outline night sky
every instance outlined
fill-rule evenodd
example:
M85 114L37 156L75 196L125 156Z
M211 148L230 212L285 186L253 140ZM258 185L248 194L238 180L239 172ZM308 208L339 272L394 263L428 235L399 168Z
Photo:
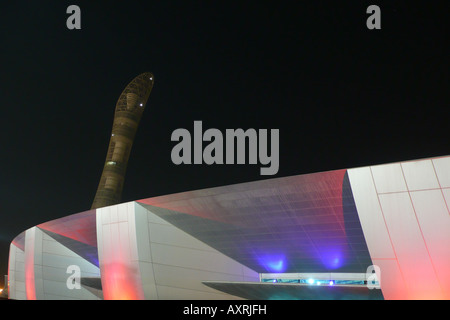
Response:
M90 209L102 171L111 132L115 104L124 87L138 74L148 71L154 73L155 83L133 145L123 192L123 202L186 191L271 178L446 155L450 155L449 132L449 96L448 1L177 1L16 1L2 1L0 8L1 69L0 246L0 275L7 274L9 244L16 235L37 224ZM178 128L185 128L192 132L194 120L203 120L203 129L280 129L280 167L276 176L260 176L260 165L173 165L170 155L175 143L171 141L171 133ZM381 7L381 30L368 30L366 9L372 3ZM67 30L67 6L75 4L81 8L81 30Z

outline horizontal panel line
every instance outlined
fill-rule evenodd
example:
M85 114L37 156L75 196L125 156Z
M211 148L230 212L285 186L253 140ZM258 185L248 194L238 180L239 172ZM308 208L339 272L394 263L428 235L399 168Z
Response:
M406 190L407 191L383 192L377 193L378 195L391 194L407 193L412 192L428 191L439 190L439 191L446 188L426 188L424 189Z

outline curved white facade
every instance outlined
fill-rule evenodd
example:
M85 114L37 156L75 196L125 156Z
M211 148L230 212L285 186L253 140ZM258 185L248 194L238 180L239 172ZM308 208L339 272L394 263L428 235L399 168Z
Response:
M269 290L268 284L257 287L262 273L364 273L370 265L378 266L382 299L450 299L450 156L421 160L273 179L145 199L84 212L40 224L25 231L15 238L10 246L9 269L9 298L15 299L240 299L247 296L242 290ZM275 288L293 291L294 298L302 299L302 288L283 285ZM354 297L372 297L359 289L353 291ZM318 297L327 289L316 289L314 295ZM217 290L203 283L216 283Z
M246 281L259 281L258 274L154 215L136 201L95 210L97 234L99 266L94 265L47 234L40 228L36 226L25 231L25 251L12 243L10 248L9 273L9 298L14 299L189 299L237 299L237 298L202 285L203 280ZM79 266L81 273L81 289L71 289L66 285L72 273L67 273L67 268L72 265ZM100 279L101 274L101 288L83 285L83 279L88 278Z

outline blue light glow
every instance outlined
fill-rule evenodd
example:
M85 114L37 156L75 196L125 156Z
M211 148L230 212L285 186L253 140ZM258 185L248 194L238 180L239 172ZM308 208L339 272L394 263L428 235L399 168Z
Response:
M272 271L282 272L281 271L283 268L283 264L284 264L283 260L278 260L280 261L276 261L268 262L267 265Z
M308 284L312 284L310 285L314 284L315 280L314 282L314 279L310 278L309 280L308 278Z
M331 246L320 248L325 250L321 252L321 254L322 262L327 269L329 269L333 270L341 268L344 264L345 259L345 255L342 253L343 249L340 244L335 246Z
M287 266L286 265L285 256L281 254L275 254L271 255L267 254L266 255L260 256L258 258L259 263L264 266L267 270L268 272L273 273L282 273L286 270Z
M334 260L333 258L332 264L334 267L338 267L340 264L340 260L339 258L335 258Z
M330 286L333 286L334 285L334 281L332 280L330 280L329 283Z

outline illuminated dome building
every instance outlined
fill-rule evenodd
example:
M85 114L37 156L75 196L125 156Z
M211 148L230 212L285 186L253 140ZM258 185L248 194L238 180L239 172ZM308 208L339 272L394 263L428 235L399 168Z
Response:
M9 260L9 298L14 299L313 299L450 299L450 163L450 157L443 157L277 178L156 197L119 204L127 162L140 117L153 85L153 75L144 73L132 81L123 92L117 104L111 139L104 169L93 205L90 210L43 223L23 231L11 242Z

